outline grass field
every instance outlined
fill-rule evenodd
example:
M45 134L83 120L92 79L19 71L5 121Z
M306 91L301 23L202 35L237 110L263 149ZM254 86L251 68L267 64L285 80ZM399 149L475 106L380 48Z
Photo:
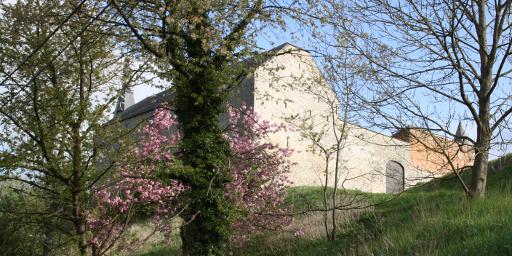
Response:
M340 212L338 219L340 226L337 241L328 242L325 238L321 213L314 213L298 217L292 227L284 231L268 233L254 237L243 250L236 252L242 255L390 255L512 255L512 164L508 163L496 168L501 170L489 173L488 187L485 199L467 200L458 182L452 176L440 179L409 190L395 198L380 194L361 194L370 203L386 202L364 210ZM288 201L296 206L296 210L306 209L312 204L318 204L322 201L321 188L294 188L289 191ZM153 247L137 255L171 255L178 254L178 250L159 245ZM302 229L304 234L298 236L293 235L293 230L298 228ZM464 175L466 179L469 173Z
M354 255L360 254L365 255L371 254L378 255L512 255L512 165L498 172L489 174L488 187L485 199L468 200L463 193L458 182L452 177L442 180L438 180L410 190L405 193L395 200L377 207L375 211L368 213L353 224L352 230L342 231L346 238L346 245L343 249L341 254Z

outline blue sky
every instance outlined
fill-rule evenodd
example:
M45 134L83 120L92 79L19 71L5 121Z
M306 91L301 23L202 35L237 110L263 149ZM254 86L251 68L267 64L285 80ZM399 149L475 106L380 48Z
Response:
M308 48L308 45L310 45L309 34L301 29L296 23L290 22L286 31L276 31L271 29L262 32L257 39L258 46L263 49L269 49L277 45L287 42L291 43L300 47ZM146 85L139 85L134 88L135 103L145 98L161 91L161 89ZM475 127L469 122L464 122L463 124L467 132L471 137L475 137L476 133ZM505 152L510 152L512 149L510 146L502 150L495 148L492 152L493 158L501 155ZM507 131L503 133L504 138L510 140L512 137L512 131ZM420 104L429 104L428 102L420 97L419 100ZM14 0L0 0L5 3L12 3L17 2ZM458 122L454 122L451 129L455 130Z
M270 49L276 46L287 42L306 49L311 45L311 43L308 38L308 34L303 31L301 31L299 27L292 24L286 31L267 31L261 34L257 42L259 47L263 49ZM136 87L134 90L136 102L161 91L161 90L154 87L141 85ZM476 128L471 121L461 121L466 132L470 137L475 138L476 136ZM503 148L494 147L491 151L491 158L495 158L503 155L504 153L512 151L512 147L510 145ZM422 107L429 108L433 107L425 97L418 97L417 99L419 103L423 105ZM435 106L439 111L443 111L449 107L449 103L440 103ZM454 111L461 115L467 110L459 105L454 105L457 109ZM503 138L510 140L512 137L512 131L503 131ZM459 121L455 121L450 124L450 129L455 132ZM388 135L395 131L387 130L382 130L378 131ZM317 60L317 62L321 62L321 60Z

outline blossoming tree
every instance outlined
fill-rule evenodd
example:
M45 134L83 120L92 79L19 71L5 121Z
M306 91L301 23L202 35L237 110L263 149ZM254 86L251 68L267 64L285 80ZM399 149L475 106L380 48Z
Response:
M172 180L164 183L158 178L161 166L179 165L180 150L179 145L181 137L179 127L175 117L167 107L160 107L155 112L153 119L138 132L140 141L139 146L133 149L133 160L119 167L119 172L101 187L96 188L95 194L97 209L89 214L88 226L92 234L90 241L96 255L104 254L115 244L131 222L130 218L138 212L143 211L158 230L164 234L171 233L171 218L179 214L180 210L187 206L187 202L179 196L188 190L187 184L178 180ZM227 114L228 124L223 135L228 139L233 153L229 162L233 180L225 185L228 197L235 202L237 214L232 224L235 234L231 240L233 246L241 246L250 235L266 229L278 229L287 225L292 221L289 207L284 204L285 190L290 183L287 176L291 163L289 159L292 150L268 142L266 136L287 128L283 125L271 124L267 121L263 121L249 108L243 106L238 109L230 108Z

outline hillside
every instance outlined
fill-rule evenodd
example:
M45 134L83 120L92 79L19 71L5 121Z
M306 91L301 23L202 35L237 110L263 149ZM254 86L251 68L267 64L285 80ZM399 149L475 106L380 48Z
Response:
M376 208L376 211L360 219L350 234L353 238L349 239L352 245L347 251L349 255L357 251L366 254L372 252L377 255L512 255L512 218L510 214L512 210L512 165L508 165L497 172L489 172L488 189L485 200L467 200L462 192L459 184L454 177L448 177L444 180L438 180L408 191L395 200ZM465 177L469 176L468 172Z
M334 242L328 242L322 237L298 240L292 243L284 243L280 248L271 250L253 247L246 251L246 255L407 255L512 255L512 163L510 154L505 164L496 162L491 163L495 170L489 173L488 188L485 200L467 200L455 178L450 176L423 185L409 190L398 197L375 207L374 211L369 211L360 216L357 220L347 223L339 232L339 240ZM384 195L373 195L374 199L383 199ZM469 172L463 176L468 179Z
M318 214L312 214L296 218L293 228L300 227L304 230L304 234L296 236L287 231L268 233L254 238L240 254L245 255L377 255L512 255L512 156L508 155L506 161L490 163L494 170L489 173L488 188L485 200L467 200L455 178L450 176L413 188L395 198L382 194L366 194L368 200L375 202L385 202L376 206L371 210L341 213L339 219L341 227L338 233L338 240L334 242L326 241L323 231L323 224ZM305 208L303 198L310 202L321 202L321 188L302 187L290 189L290 201L299 209ZM138 255L162 255L177 254L176 250L162 246L156 246ZM463 176L468 179L469 172Z

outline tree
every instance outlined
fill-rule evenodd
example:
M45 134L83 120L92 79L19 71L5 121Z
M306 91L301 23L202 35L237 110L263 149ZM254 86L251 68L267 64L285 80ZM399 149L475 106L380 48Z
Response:
M187 197L182 198L191 187L185 186L178 180L158 180L159 170L181 168L182 151L178 148L182 137L180 126L169 108L160 105L149 123L139 130L140 144L129 152L136 158L120 167L120 171L96 190L95 196L98 206L94 215L90 220L94 235L92 242L99 255L108 251L112 243L129 224L131 216L137 211L146 212L148 218L153 221L158 231L167 234L171 231L171 218L187 209L191 203ZM292 152L288 149L266 142L267 136L286 128L284 125L272 124L259 118L251 109L243 106L239 109L229 107L227 127L222 134L230 141L229 145L233 154L230 160L230 170L234 180L226 184L226 197L235 202L236 210L233 222L229 224L235 233L230 240L231 249L241 247L250 236L260 231L281 229L292 221L290 209L284 202L285 190L289 184L287 174L292 164L288 158ZM194 219L184 219L188 226Z
M489 153L493 141L500 140L502 129L510 129L509 121L512 110L510 103L510 92L507 88L510 80L510 58L512 44L510 38L511 27L510 20L511 1L458 1L450 2L420 1L376 1L355 2L323 1L326 7L321 11L333 30L338 40L329 46L336 48L351 48L355 54L363 57L369 68L369 73L374 82L364 93L365 101L390 126L398 127L407 124L428 129L434 137L443 134L448 137L463 140L474 148L474 161L468 193L469 197L484 197L487 177ZM468 136L457 137L451 124L452 119L469 120L476 126L476 140Z
M161 165L167 166L175 163L176 159L175 154L180 139L180 135L176 120L167 108L162 107L156 110L154 115L149 122L139 129L135 135L140 139L139 143L128 150L123 162L118 165L116 172L107 179L93 187L95 207L87 213L87 223L92 235L91 242L93 255L103 255L111 252L115 245L117 251L131 251L146 241L154 232L139 241L135 240L128 240L123 244L118 242L137 219L141 219L153 224L155 231L159 231L168 237L172 229L172 220L187 204L178 198L187 188L177 180L168 180L165 184L156 179L158 171Z
M292 115L286 119L300 134L302 140L309 144L308 150L314 154L318 155L323 158L322 193L323 199L321 208L312 204L305 212L322 212L326 238L330 241L335 241L338 228L339 219L337 217L339 212L345 210L363 209L369 207L363 195L355 192L347 193L345 186L347 181L353 181L364 178L363 176L371 174L371 170L367 170L359 175L350 175L351 169L346 163L351 153L350 147L355 143L353 139L360 128L356 126L355 116L358 109L356 97L353 92L357 89L358 66L356 61L350 59L350 55L345 55L341 63L330 59L331 55L323 54L313 46L308 48L321 64L322 71L316 69L315 63L305 64L311 68L307 69L312 74L310 78L304 78L308 76L300 72L293 80L293 90L299 91L304 95L313 95L319 104L303 114ZM340 54L346 54L347 50L342 50ZM316 35L317 39L324 35Z
M0 184L0 224L2 228L0 231L0 245L2 249L0 255L18 255L22 256L26 255L43 254L43 246L41 246L44 240L41 222L38 221L37 216L21 216L8 211L8 209L18 209L18 211L33 208L37 202L24 199L23 194L18 192L21 186L24 186L18 182L6 182Z
M165 1L116 1L112 2L133 36L147 52L156 57L161 65L165 67L165 78L172 82L172 89L177 93L173 105L183 133L181 146L183 151L183 168L179 170L168 170L167 177L180 180L189 187L190 209L183 213L186 219L196 218L182 229L183 255L223 255L232 232L231 226L236 203L226 195L225 184L233 180L228 164L232 154L219 126L219 115L225 112L225 102L230 88L240 83L248 72L240 65L234 65L247 55L254 44L254 38L259 28L277 19L273 14L273 7L265 8L264 0L253 2L241 1L189 1L185 2Z
M69 253L85 255L90 245L88 239L87 214L91 206L91 188L110 173L118 163L125 149L123 142L114 153L110 147L124 138L115 125L104 127L114 103L122 92L121 87L130 88L140 75L139 70L124 78L122 70L128 67L120 62L122 55L114 55L116 46L107 32L113 32L112 27L100 25L96 21L99 16L108 16L109 5L104 5L99 2L53 1L19 1L14 5L2 4L0 63L0 144L0 182L14 180L22 184L19 191L20 197L37 203L36 207L24 209L3 209L15 214L26 216L38 216L37 221L44 226L44 255L71 248ZM65 237L57 241L51 237L60 237L62 233ZM109 162L102 162L108 156Z

